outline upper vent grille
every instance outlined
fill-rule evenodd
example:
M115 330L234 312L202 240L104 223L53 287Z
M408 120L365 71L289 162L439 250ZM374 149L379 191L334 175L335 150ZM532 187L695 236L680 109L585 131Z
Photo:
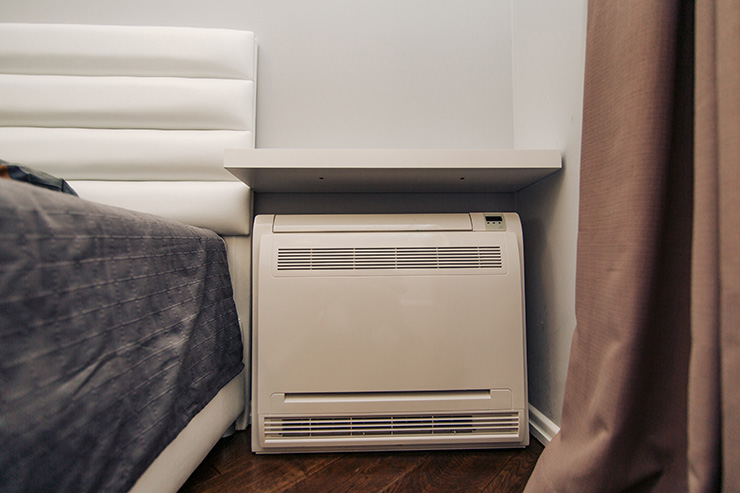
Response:
M466 414L376 416L266 417L264 426L265 440L298 439L354 438L359 439L376 437L409 436L425 436L461 434L519 436L519 417L518 412L501 412Z
M484 268L499 269L503 267L501 246L450 246L428 247L385 247L315 248L278 248L277 270L282 271L350 270L407 269L455 269Z

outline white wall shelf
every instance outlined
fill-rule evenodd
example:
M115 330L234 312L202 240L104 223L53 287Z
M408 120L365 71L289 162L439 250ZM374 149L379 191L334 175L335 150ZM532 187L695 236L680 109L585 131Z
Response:
M561 153L557 150L465 149L234 149L225 151L225 168L255 191L265 193L346 193L350 192L371 193L385 192L408 193L452 192L458 193L481 192L515 192L561 169L562 165Z

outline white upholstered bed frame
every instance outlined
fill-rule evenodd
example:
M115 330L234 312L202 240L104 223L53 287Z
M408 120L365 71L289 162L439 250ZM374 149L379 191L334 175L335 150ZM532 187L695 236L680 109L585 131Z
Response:
M68 180L82 198L168 217L193 225L210 229L224 236L245 349L245 371L228 384L161 454L133 487L132 491L176 491L235 420L239 429L245 429L249 360L251 191L222 168L224 148L254 148L257 48L251 32L216 29L35 24L0 24L0 159L38 169Z

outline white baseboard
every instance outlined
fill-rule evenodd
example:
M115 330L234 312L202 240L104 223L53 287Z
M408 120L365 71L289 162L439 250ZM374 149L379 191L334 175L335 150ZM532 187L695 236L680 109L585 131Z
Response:
M531 404L529 404L529 412L530 434L544 445L547 445L560 430L560 427L551 420Z

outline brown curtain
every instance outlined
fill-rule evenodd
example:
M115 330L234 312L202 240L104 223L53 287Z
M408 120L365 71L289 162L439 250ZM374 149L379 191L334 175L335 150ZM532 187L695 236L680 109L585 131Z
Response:
M527 486L527 491L740 491L739 428L740 340L740 2L734 0L684 2L676 0L589 1L588 9L576 295L577 325L572 344L560 431L544 451Z

